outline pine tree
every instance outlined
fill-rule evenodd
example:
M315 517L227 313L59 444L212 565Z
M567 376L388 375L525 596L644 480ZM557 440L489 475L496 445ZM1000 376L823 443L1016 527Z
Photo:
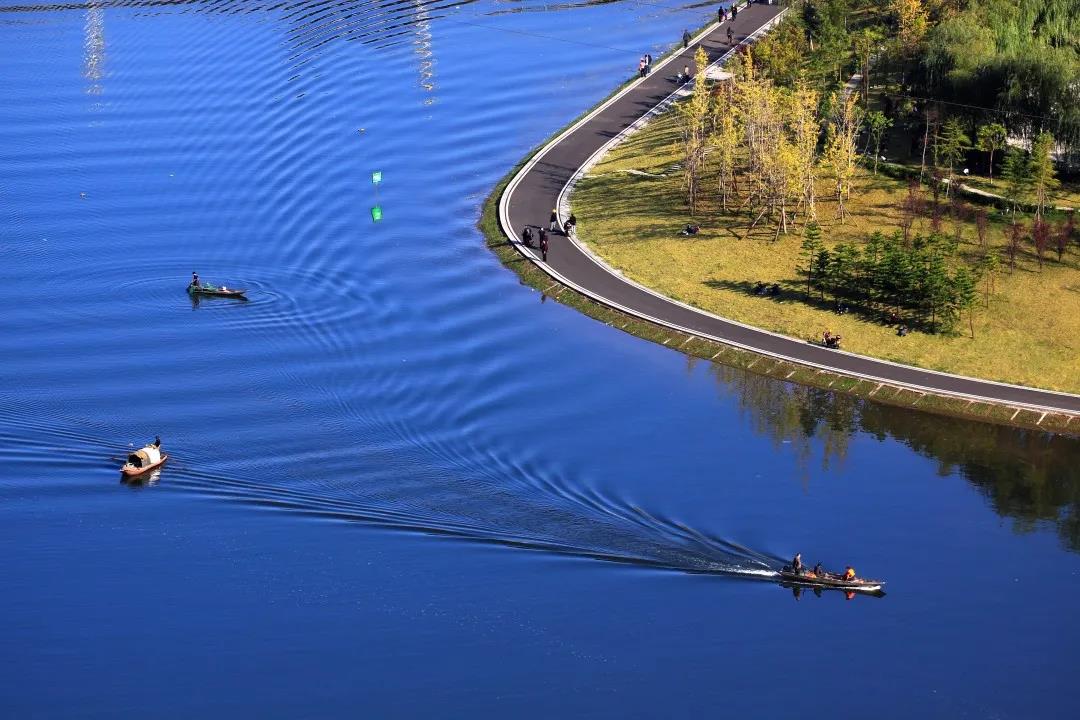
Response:
M1048 206L1050 193L1060 185L1057 179L1052 155L1054 144L1054 137L1047 132L1041 132L1035 139L1033 143L1030 164L1030 180L1036 207L1036 218L1041 220L1044 209Z
M821 234L820 228L816 222L812 221L805 225L802 243L802 252L803 264L801 269L806 272L807 280L807 287L806 294L809 299L815 268L815 263L822 249Z
M859 283L860 251L858 247L849 242L837 244L832 255L832 269L835 299L839 302L839 297L854 298L859 294Z
M880 278L883 249L886 244L885 236L879 231L875 231L868 237L863 249L860 267L860 284L866 301L873 305L881 295L881 285Z
M951 117L944 123L941 133L937 139L936 154L939 160L944 163L947 169L947 178L946 197L951 193L954 177L955 166L962 161L966 150L971 147L970 139L964 131L962 124L957 118Z
M820 299L824 300L824 295L826 287L831 281L830 269L832 266L832 259L830 251L826 248L822 247L818 252L816 265L817 265L816 275L819 281L818 286L820 295Z
M988 175L991 186L993 184L993 160L995 152L1005 147L1007 136L1007 129L999 123L990 123L979 127L977 134L977 144L979 149L988 153Z
M1015 147L1011 147L1006 151L1002 171L1002 176L1006 184L1008 197L1007 202L1008 208L1014 212L1023 200L1030 182L1030 173L1029 164L1026 154L1021 150Z
M958 313L962 313L966 311L968 315L971 338L975 339L974 322L974 309L977 303L977 285L978 279L966 266L959 266L953 274L952 281L953 286L952 297Z

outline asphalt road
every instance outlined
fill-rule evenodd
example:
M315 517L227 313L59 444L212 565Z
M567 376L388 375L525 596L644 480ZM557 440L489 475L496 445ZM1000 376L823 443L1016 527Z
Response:
M654 294L610 271L567 237L552 235L547 263L540 262L535 253L517 246L548 273L597 300L640 317L706 337L800 363L873 380L931 392L1080 414L1080 396L1010 385L936 372L824 348L808 341L781 336L724 319ZM782 9L778 6L754 5L740 11L735 22L712 27L698 42L655 67L654 72L545 147L511 182L499 203L504 232L517 243L526 224L545 227L564 187L597 150L668 97L677 87L673 76L686 65L693 66L692 56L699 43L713 62L731 49L725 36L730 25L736 44L775 18Z

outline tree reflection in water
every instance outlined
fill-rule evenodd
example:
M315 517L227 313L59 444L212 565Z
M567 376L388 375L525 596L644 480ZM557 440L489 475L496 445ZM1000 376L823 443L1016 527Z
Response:
M844 460L851 438L860 431L880 439L891 438L936 461L942 476L957 472L980 490L998 514L1013 519L1016 532L1032 531L1039 523L1053 523L1065 547L1080 552L1080 438L964 420L881 404L848 395L783 382L730 367L712 364L710 370L717 378L722 392L734 398L754 430L778 444L791 444L803 468L808 468L815 442L822 446L824 467Z

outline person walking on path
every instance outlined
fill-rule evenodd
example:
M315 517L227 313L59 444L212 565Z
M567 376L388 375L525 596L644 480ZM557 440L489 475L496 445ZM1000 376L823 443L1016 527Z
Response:
M647 75L651 72L651 68L652 60L651 54L647 53L644 57L645 61L645 74Z
M718 24L722 24L725 19L725 12L723 7L720 7L717 12L717 20Z
M638 69L639 77L643 79L646 75L647 68L645 60L643 56L639 61Z
M682 37L684 49L688 48L689 43L692 38L688 30L684 30Z
M549 237L547 232L542 227L540 230L540 237L539 241L542 259L545 263L547 261L549 246Z
M552 208L549 219L549 231L558 231L559 227L558 222L558 215L557 208Z
M727 37L727 42L729 46L734 46L734 40L733 31L731 27L729 26L726 33Z
M733 3L731 7L731 18L734 22L737 18L738 9L736 3Z

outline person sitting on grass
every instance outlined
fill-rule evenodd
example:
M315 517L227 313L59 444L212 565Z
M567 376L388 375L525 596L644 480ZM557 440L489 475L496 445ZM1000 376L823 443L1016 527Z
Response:
M695 235L700 231L700 226L695 224L687 224L680 234L686 236Z

